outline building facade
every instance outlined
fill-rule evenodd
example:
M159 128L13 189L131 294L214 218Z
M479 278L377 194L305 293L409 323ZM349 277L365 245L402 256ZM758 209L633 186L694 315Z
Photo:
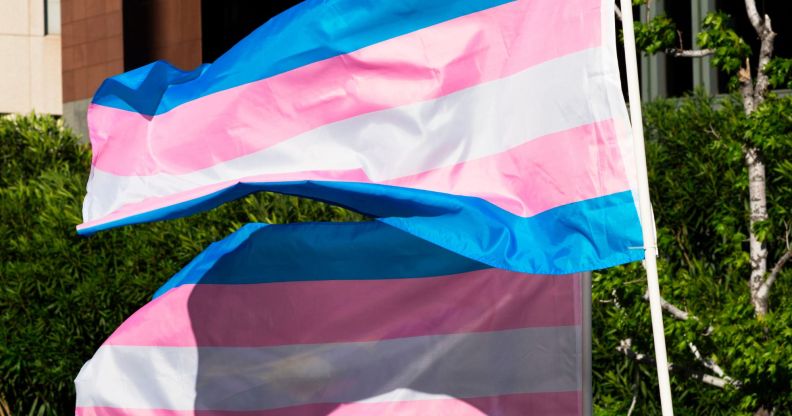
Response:
M61 66L61 41L59 15L59 0L0 0L0 113L25 113L35 111L59 115L62 111Z

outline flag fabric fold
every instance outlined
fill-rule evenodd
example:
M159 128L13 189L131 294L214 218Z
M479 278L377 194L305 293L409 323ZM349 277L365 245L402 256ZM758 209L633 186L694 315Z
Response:
M379 414L418 415L581 415L583 406L581 281L579 275L530 275L491 268L380 222L277 225L250 224L204 251L157 292L153 300L130 317L105 342L77 376L77 416L253 416L309 415L357 416Z
M80 233L88 234L116 226L182 217L258 191L272 191L312 198L345 206L488 266L529 273L564 274L607 267L643 258L642 236L634 200L634 167L626 111L620 88L611 2L599 0L417 0L370 2L351 0L309 0L270 20L213 63L185 72L160 62L105 80L89 107L89 129L94 153Z

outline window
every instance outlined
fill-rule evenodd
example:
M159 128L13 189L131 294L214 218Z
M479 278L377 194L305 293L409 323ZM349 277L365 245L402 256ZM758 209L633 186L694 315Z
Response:
M60 34L61 30L61 0L44 0L44 35Z
M665 61L666 89L665 94L669 97L680 97L694 90L693 79L693 60L689 58L680 58L668 57ZM691 6L690 2L682 2L670 0L665 3L665 15L675 22L680 33L678 41L682 43L682 47L689 50L693 44Z
M202 0L202 26L203 58L204 62L212 62L254 30L279 13L300 2L299 0L264 1L232 0L219 1L212 0Z
M701 87L710 94L729 93L729 82L736 74L719 71L712 63L711 58L679 58L667 57L660 53L650 57L644 56L641 61L643 66L641 81L643 99L650 100L660 97L671 97L682 96L696 88ZM752 49L751 64L754 72L759 51L759 41L746 14L744 2L735 0L695 0L684 2L673 0L653 0L651 10L655 15L666 15L676 23L680 31L680 39L684 48L698 48L695 36L701 29L701 22L708 13L716 11L723 12L731 16L732 26ZM792 1L757 0L757 7L760 14L768 13L773 18L774 30L777 34L774 56L792 57L792 26L779 23L781 16L789 16L792 11ZM643 21L651 9L641 6Z

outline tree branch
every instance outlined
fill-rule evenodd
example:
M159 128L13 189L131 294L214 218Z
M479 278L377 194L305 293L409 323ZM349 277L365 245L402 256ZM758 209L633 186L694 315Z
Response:
M640 379L640 374L637 368L634 371L635 376L635 380L632 387L633 393L632 401L628 410L627 416L631 416L634 410L637 403L638 395L639 392L638 387Z
M777 33L773 32L770 18L766 13L762 18L757 9L755 0L745 0L746 13L755 31L761 42L760 51L757 69L757 81L753 93L753 107L755 108L759 106L766 96L769 85L769 78L763 70L772 57L774 46L774 39Z
M761 37L762 27L762 21L757 9L755 0L745 0L746 11L749 19L757 34Z
M738 387L743 384L739 381L734 379L725 374L722 368L713 361L702 356L696 345L689 341L688 346L696 359L705 367L719 376L719 378L708 374L698 373L693 374L694 378L698 379L703 382L720 388L724 388L728 384ZM620 344L616 349L637 362L642 363L654 363L654 360L643 354L633 351L631 347L631 339L620 340ZM660 296L661 308L674 317L684 321L690 319L698 321L698 318L672 304ZM709 326L705 334L709 334L715 331L713 327ZM644 300L648 300L648 292L643 295ZM673 370L673 366L669 364L669 370ZM693 373L691 370L684 370L688 372ZM792 256L792 250L790 250L790 256Z
M774 45L774 41L776 34L772 29L770 16L764 15L762 31L760 34L761 41L759 59L757 69L756 85L754 92L754 100L757 107L766 97L769 86L769 78L765 72L765 67L769 62L773 55Z
M636 404L637 404L637 393L638 395L637 389L633 388L634 392L630 406L628 410L627 416L631 416Z
M731 384L725 379L707 374L701 373L692 373L691 377L699 380L706 384L708 384L722 389L726 387L727 385Z
M728 384L739 388L739 385L729 379L723 378L700 372L675 366L673 364L669 364L668 369L673 372L674 370L687 373L694 379L701 381L704 383L720 388L725 388ZM616 349L627 357L632 359L639 363L655 364L655 361L644 354L634 351L631 346L631 339L620 340L620 344Z
M713 55L716 51L713 49L709 49L687 50L679 48L676 48L665 51L674 57L698 58Z
M667 301L662 297L660 296L661 308L668 313L679 320L684 320L692 319L696 321L700 320L695 316L690 315L687 311L684 311ZM713 326L708 326L705 335L711 334L714 330ZM648 293L649 292L645 292L643 299L649 301Z
M639 363L644 363L653 364L655 361L648 357L644 354L635 352L632 348L631 343L631 338L627 338L619 341L619 346L615 349L622 353L629 358L634 360ZM669 368L673 367L669 363Z
M792 249L783 254L779 259L774 266L769 275L762 285L760 290L764 290L769 291L776 279L778 275L786 263L792 256Z
M670 314L674 317L680 320L687 320L690 318L690 314L688 312L684 311L672 304L667 301L662 297L660 297L661 306L663 310L664 310ZM646 292L643 297L644 300L649 300L648 292ZM699 320L695 317L693 317L694 320Z
M742 383L726 375L722 368L712 361L703 357L696 346L692 343L687 343L691 351L697 359L700 362L707 368L713 372L729 384L739 387Z
M623 18L622 13L620 8L617 3L615 6L615 14L617 18L619 21L623 21Z
M722 368L713 361L703 356L695 344L689 341L688 346L695 358L707 368L712 371L727 383L738 386L742 383L726 375ZM679 320L685 320L692 319L698 321L698 317L690 315L690 313L682 310L661 297L660 300L661 304L661 308ZM709 326L705 334L709 334L715 331L713 327ZM643 298L648 301L648 293L646 293ZM789 254L792 256L792 250Z
M11 416L11 412L9 407L7 403L1 395L0 398L0 416Z

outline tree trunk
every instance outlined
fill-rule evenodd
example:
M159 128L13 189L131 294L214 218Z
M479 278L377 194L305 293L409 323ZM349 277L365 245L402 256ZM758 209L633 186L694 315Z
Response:
M744 148L744 159L748 169L749 187L749 205L750 211L749 234L749 250L751 270L749 284L752 304L757 316L764 316L768 310L769 291L762 290L767 270L767 249L764 242L760 241L755 231L755 224L768 218L766 206L766 177L764 164L757 149L749 144ZM738 76L740 83L740 90L746 115L753 113L757 105L756 94L750 70L750 62L746 60L745 67L740 69Z
M744 151L744 158L748 169L750 218L749 243L751 271L749 283L752 304L758 318L767 314L769 306L770 282L766 282L768 253L765 243L759 239L755 229L756 224L768 219L766 196L766 176L765 167L758 149L747 142ZM755 0L745 0L746 10L749 19L761 41L760 51L757 69L756 84L754 85L750 69L750 62L746 59L745 67L740 69L738 76L742 98L746 115L750 115L761 105L768 93L769 84L765 68L773 54L775 34L772 29L770 17L766 15L761 17L757 10Z
M764 242L759 240L754 228L755 224L768 219L766 204L766 182L765 167L756 148L750 147L745 151L745 160L748 168L749 186L750 220L750 231L749 236L751 269L750 282L751 299L757 316L763 316L768 312L769 290L763 290L767 271L767 259L768 255L767 248Z

